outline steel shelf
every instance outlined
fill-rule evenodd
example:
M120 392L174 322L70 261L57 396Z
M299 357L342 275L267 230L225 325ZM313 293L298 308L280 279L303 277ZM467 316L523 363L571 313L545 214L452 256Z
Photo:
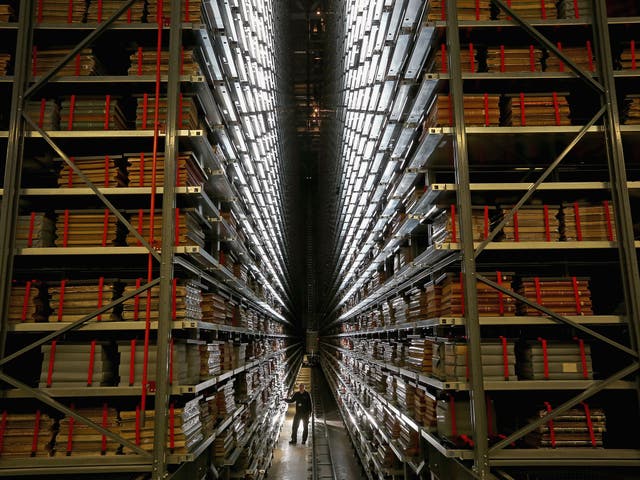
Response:
M94 190L88 188L27 188L21 189L20 194L23 196L40 196L44 197L59 196L69 196L73 197L80 196L95 196ZM151 187L97 187L98 191L103 194L111 196L140 195L151 195L152 191ZM185 187L175 187L175 193L179 195L196 195L201 196L204 192L203 186L187 186ZM156 194L164 194L164 187L156 187Z
M490 456L492 466L543 466L547 467L560 466L604 466L619 467L640 466L640 450L626 449L591 448L548 448L544 449L504 449Z
M49 81L50 84L65 84L69 83L74 85L81 84L108 84L112 87L116 84L139 84L156 83L156 75L141 75L137 76L131 75L79 75L77 76L58 76ZM201 75L181 75L178 80L183 83L205 83L205 77ZM168 75L162 75L160 79L161 83L168 83ZM38 81L40 77L33 77L34 82Z
M55 23L41 22L34 25L34 30L67 30L92 31L98 28L102 24L93 22L89 23ZM111 30L143 30L158 31L158 23L151 23L133 22L131 23L114 23L108 28ZM200 23L182 22L181 29L185 31L202 29L203 25ZM169 32L171 26L165 25L162 30ZM8 24L13 26L13 23ZM17 23L15 28L17 29ZM3 28L1 24L0 28Z
M94 475L124 472L150 472L152 468L152 463L151 459L146 460L138 455L124 455L68 456L62 455L44 458L26 458L4 459L0 460L0 476L23 476L60 474L69 475L85 473Z
M601 241L588 241L544 242L533 242L492 242L487 245L485 250L571 250L600 249L610 249L617 248L617 242ZM444 242L435 246L436 250L447 250L451 251L460 249L460 245L456 243L448 243ZM640 241L635 241L636 248L640 248ZM477 241L474 245L476 248L481 244Z
M79 130L68 131L60 130L53 130L45 132L53 139L82 139L111 138L154 138L154 130L97 130L93 131ZM204 136L204 130L178 130L177 135L180 137L200 137ZM25 138L42 138L39 132L29 131L24 133ZM0 131L0 138L8 138L9 131ZM158 133L160 137L165 137L166 133L162 131Z

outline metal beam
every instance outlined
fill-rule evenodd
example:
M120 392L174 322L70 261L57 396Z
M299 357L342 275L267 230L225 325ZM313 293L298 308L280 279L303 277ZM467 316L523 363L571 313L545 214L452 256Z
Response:
M562 60L574 73L593 89L600 93L604 93L605 87L575 64L573 60L568 57L561 51L539 31L528 22L523 19L503 2L503 0L492 0L492 2L509 15L515 23L519 25L532 37Z
M605 0L594 0L592 4L599 73L605 87L601 100L607 109L604 121L607 159L608 163L615 222L623 289L630 331L631 345L636 351L640 350L640 277L637 253L634 242L634 232L623 147L620 129L616 87L612 66L611 45L607 20L607 9ZM636 380L638 387L638 395L640 398L640 376Z
M117 299L74 322L60 329L53 332L25 347L5 357L0 360L0 366L1 366L30 351L70 331L77 329L92 319L101 314L106 312L112 308L160 283L160 279L155 279L133 291L128 293Z
M488 456L488 440L487 409L484 389L481 347L481 336L479 319L472 221L468 150L464 111L462 73L460 51L460 35L457 14L457 0L448 0L447 5L447 16L448 20L446 29L450 74L449 86L453 110L454 128L454 158L457 189L457 202L460 214L461 247L464 297L466 301L465 315L466 319L465 326L469 350L471 419L473 427L474 453L474 471L483 479L494 478L491 474Z
M575 322L517 293L502 286L479 274L476 275L477 280L523 303L524 303L556 320L582 332L606 343L613 347L626 353L634 358L640 357L637 351L613 340L585 326Z
M170 389L169 380L169 345L171 340L172 322L171 299L172 295L174 235L176 219L174 215L176 202L175 190L176 180L176 160L178 156L178 133L180 82L180 59L182 43L182 0L171 0L171 8L169 50L169 64L167 94L167 115L164 163L164 194L162 200L162 249L163 253L160 265L160 300L157 338L156 385L154 431L154 451L152 480L164 480L168 477L167 457L168 417Z
M85 417L75 412L46 394L40 389L33 388L23 383L4 373L0 373L0 380L5 382L23 391L27 392L34 398L44 403L84 424L93 428L100 433L125 446L131 449L138 454L146 458L150 457L150 453L142 449L128 440L116 434Z
M93 192L105 205L109 210L136 238L149 252L157 261L161 261L160 253L150 245L147 241L137 230L107 198L71 160L49 135L33 121L25 111L22 116L28 124L38 133L77 175L84 181Z
M10 302L11 286L11 281L13 269L16 225L18 216L24 142L24 125L22 121L22 116L25 103L24 98L24 93L29 75L32 35L32 25L34 4L34 0L24 0L21 4L19 16L19 28L17 32L14 79L11 100L11 108L8 139L3 186L4 190L0 210L0 358L4 356L7 338L8 311Z
M549 414L536 420L524 427L518 430L491 447L489 451L490 455L500 450L534 430L566 412L580 402L584 401L603 390L609 385L637 371L640 367L639 363L635 362L606 379L601 381L594 381L592 386L567 401L558 407L553 409Z
M475 259L479 255L503 228L508 222L512 220L514 216L520 209L537 190L546 179L587 133L592 126L604 115L606 108L602 107L591 120L589 123L584 126L572 141L547 168L536 181L534 184L532 184L522 197L516 204L503 218L498 225L494 227L488 236L478 246L474 253Z
M99 37L134 3L142 0L126 0L124 4L107 20L94 30L71 50L60 62L57 66L52 69L29 88L24 95L25 99L30 98L48 82L70 61L75 58L77 54ZM29 10L29 15L34 10Z

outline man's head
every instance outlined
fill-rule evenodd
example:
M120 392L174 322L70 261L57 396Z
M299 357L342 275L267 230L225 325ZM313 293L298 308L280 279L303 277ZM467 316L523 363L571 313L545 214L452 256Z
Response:
M300 383L299 386L299 392L301 392L301 393L305 391L305 385L304 383Z

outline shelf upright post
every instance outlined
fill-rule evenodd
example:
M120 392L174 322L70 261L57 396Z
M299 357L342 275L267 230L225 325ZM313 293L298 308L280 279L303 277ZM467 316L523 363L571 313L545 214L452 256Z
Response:
M2 318L0 322L0 358L4 357L7 337L9 300L13 267L15 242L15 230L18 214L24 140L24 130L23 113L25 102L25 93L29 76L29 71L32 36L33 8L33 0L23 0L20 4L19 19L15 57L15 68L11 102L8 144L6 158L3 188L4 188L0 211L0 314Z
M474 469L481 479L491 478L488 455L487 422L481 353L481 344L477 292L472 220L467 137L465 126L459 30L456 0L448 0L447 5L447 25L446 32L450 73L450 93L453 111L455 148L454 153L455 172L457 187L457 202L460 213L461 249L461 260L463 276L463 292L465 300L465 325L469 351L471 420L474 434Z
M170 393L169 376L169 365L172 313L172 283L174 272L173 268L176 194L175 195L176 175L176 159L178 155L178 118L180 86L180 55L182 43L182 0L171 0L168 83L167 88L167 116L164 161L164 178L162 204L162 255L160 266L159 317L157 335L157 352L154 430L154 451L152 480L164 480L168 479L167 464L167 445L169 398Z
M623 147L620 128L619 115L611 49L611 44L607 19L607 9L605 0L592 0L594 36L598 62L598 73L604 88L601 98L601 103L607 107L604 117L606 150L610 178L611 192L614 208L614 215L624 295L629 325L631 330L631 346L636 352L640 347L640 277L636 249L634 243L634 235ZM636 376L638 389L638 395L640 395L640 377Z

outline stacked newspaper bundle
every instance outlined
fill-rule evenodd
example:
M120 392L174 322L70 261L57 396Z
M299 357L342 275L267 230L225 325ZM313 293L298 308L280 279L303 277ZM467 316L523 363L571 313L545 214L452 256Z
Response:
M640 124L640 95L626 95L623 100L622 117L622 123L629 125L636 125Z
M430 226L432 242L437 245L444 243L456 243L460 242L460 226L458 217L456 207L452 205L435 218ZM477 242L484 240L488 235L497 220L497 213L492 207L486 206L472 206L472 218L473 240Z
M157 23L157 18L160 13L164 19L168 19L172 17L173 13L171 9L171 0L148 0L147 13L147 21L151 23ZM202 2L201 0L190 0L187 2L182 2L181 20L186 23L194 23L198 24L202 22L201 6Z
M405 359L405 361L409 368L424 374L430 374L432 370L433 345L434 341L427 338L421 338L416 335L409 335L410 343Z
M23 282L12 280L8 311L8 320L10 323L33 322L45 322L49 313L47 303L46 290L40 281L36 280L30 280Z
M13 6L5 4L1 4L3 5L0 5L0 22L9 22L13 20L13 16L14 12L12 7Z
M559 42L557 45L558 49L575 64L584 71L591 72L595 72L597 68L596 62L590 42L587 42L584 46L564 47ZM558 56L551 52L548 52L544 59L545 71L550 72L561 72L570 71L568 67Z
M620 68L627 70L636 70L640 65L640 58L638 58L639 52L635 49L640 49L640 41L632 40L629 42L622 43L622 50L619 61L620 63Z
M573 205L563 205L562 212L562 232L563 240L570 241L615 241L615 216L613 206L610 202L606 201L598 205L582 205L576 201Z
M419 425L430 430L436 426L436 400L434 396L423 387L418 386L415 390L414 414L414 418Z
M118 221L114 214L108 209L102 210L70 210L56 211L57 218L56 225L56 246L65 248L70 247L104 247L118 245Z
M200 117L196 105L194 97L180 95L178 109L177 128L184 129L194 130L202 128ZM155 114L155 98L146 94L137 99L136 122L136 130L149 130L154 128ZM158 104L159 110L159 126L162 131L166 128L168 111L166 98L160 98Z
M2 421L2 441L0 445L0 459L39 457L48 457L51 453L51 446L54 435L54 419L39 410L31 413L17 413L4 410L1 415Z
M567 99L567 94L558 94L554 93L550 94L540 93L542 94L522 94L518 96L510 95L505 96L504 107L505 114L502 120L502 125L509 126L562 126L571 124L570 113L570 108Z
M56 76L83 76L100 75L103 69L98 59L90 47L80 51L75 58L67 62L56 74ZM36 77L44 75L54 68L58 66L61 62L70 52L71 48L43 48L34 47L32 51L32 76Z
M606 430L606 416L604 410L600 408L590 408L587 403L583 403L556 417L527 435L524 440L528 446L536 448L571 448L578 447L595 448L603 446L603 437ZM545 401L545 407L540 409L531 420L545 417L553 411L549 403Z
M176 209L175 214L175 223L173 235L176 246L197 246L204 247L205 241L205 235L196 209L186 208L184 209ZM151 212L145 209L126 211L130 218L129 220L132 226L142 235L148 239L151 232ZM154 243L159 243L162 238L163 211L156 210L153 221L153 235ZM139 245L139 241L134 235L127 231L127 245L132 246Z
M216 324L224 324L226 316L226 302L225 298L217 294L209 292L202 293L202 307L203 321Z
M43 358L39 383L39 388L66 388L103 386L112 384L114 377L114 366L108 353L106 345L93 341L82 343L66 343L59 344L54 340L51 344L43 345L41 351Z
M59 24L70 23L81 23L86 22L87 2L74 0L35 0L35 18L38 23L55 23Z
M458 0L457 4L458 12L458 20L468 21L481 20L490 20L495 14L495 7L492 7L490 0ZM428 15L428 21L444 21L447 19L446 10L446 0L432 0L430 3L430 9Z
M18 215L15 239L15 244L16 248L33 248L50 247L54 246L56 236L55 232L56 228L56 224L48 215L43 212L33 212L29 215Z
M62 98L60 109L60 122L62 130L127 130L126 119L120 105L120 99L111 95L101 96L80 96L72 95Z
M60 108L55 100L49 100L44 99L36 101L27 101L25 108L26 113L33 122L39 127L44 130L58 130L60 127ZM32 128L28 125L26 125L28 129Z
M215 341L199 346L200 352L200 379L204 380L208 378L215 377L221 373L220 358L220 342Z
M506 0L505 2L515 14L524 19L535 20L557 19L557 15L556 0ZM497 17L499 19L506 19L510 17L501 9Z
M91 156L75 157L71 158L74 165L97 187L126 187L128 183L127 174L121 155L106 155L104 156ZM61 165L58 172L57 184L59 188L88 188L88 184L65 162L61 159L53 159Z
M561 226L560 205L555 204L529 205L521 207L505 224L502 231L502 241L526 242L547 241L561 241ZM500 209L500 215L504 218L511 210L512 208L504 207Z
M157 59L157 49L152 49L140 47L130 55L130 66L128 70L128 75L132 76L151 75L156 75ZM197 76L201 74L200 68L194 50L190 49L185 49L181 51L180 66L180 75ZM168 75L169 67L169 51L162 51L160 54L160 75Z
M55 440L56 455L78 456L116 455L120 447L120 443L115 441L99 432L93 428L71 417L64 417L59 422L59 431ZM105 404L101 407L71 408L77 413L116 434L120 434L120 430L117 410Z
M579 19L591 17L591 2L588 0L560 0L558 3L558 18L563 19Z
M503 339L503 341L495 340L484 340L481 342L482 374L484 381L516 380L516 365L515 345L513 341ZM445 374L447 380L465 382L470 380L471 371L469 360L468 346L464 343L448 342L444 344L445 360Z
M127 167L129 186L134 187L151 187L153 180L153 176L154 162L152 153L138 153L136 154L125 154L125 158ZM177 165L176 176L176 187L191 186L203 186L207 179L207 176L202 167L195 156L192 152L181 152L175 160ZM164 186L164 173L165 159L163 155L157 155L155 163L155 183L157 188Z
M449 395L437 401L436 413L437 417L437 432L440 437L459 447L465 447L469 448L473 447L473 438L474 430L471 415L471 407L469 399L467 396L449 394ZM491 399L487 397L487 412L488 432L496 432L496 414L494 405Z
M117 298L117 289L114 280L101 277L99 279L87 280L65 280L48 283L48 288L50 313L49 322L74 322L90 314ZM96 321L120 320L120 316L113 309L95 317Z
M478 300L477 301L479 316L513 316L516 312L516 303L513 297L506 295L490 286L478 281L476 284ZM444 279L442 286L442 316L464 316L465 312L464 294L463 290L462 279L459 274L448 273ZM495 282L509 288L512 282L512 276L499 272L482 273L482 275Z
M593 380L593 371L590 345L580 341L573 342L549 341L540 338L538 341L528 341L520 343L517 350L517 370L518 378L526 380Z
M521 48L507 47L501 45L499 46L492 46L487 48L486 59L486 70L489 72L541 72L543 68L543 51L538 47L533 45Z
M226 418L236 410L236 405L234 391L235 378L234 378L219 386L218 387L216 397L218 414L220 418Z
M200 353L197 345L172 341L169 347L169 380L171 385L193 385L198 383L200 379ZM143 379L145 354L143 341L132 340L118 343L120 386L141 386ZM157 345L148 345L147 383L156 383Z
M88 5L87 18L87 23L101 23L108 20L119 10L122 5L122 0L91 0ZM137 1L115 21L118 23L137 23L142 21L145 13L145 1Z
M172 319L176 321L198 321L202 319L201 302L201 288L198 283L190 280L176 280L173 286L171 303ZM126 321L146 320L148 315L151 321L159 320L160 300L160 289L157 285L124 301L122 317ZM125 281L124 291L125 295L136 290L145 283L142 279Z
M465 126L499 126L501 117L500 100L500 95L492 94L465 94L463 98L463 102L465 113ZM429 108L424 123L425 129L432 127L445 127L453 125L453 108L449 94L438 94Z
M9 71L9 67L11 60L11 54L7 53L0 53L0 76L7 76Z
M475 72L479 71L478 52L476 48L473 44L460 45L460 65L462 72ZM448 52L445 43L442 43L435 53L429 67L426 69L430 72L448 73L449 69L448 64Z
M589 285L590 279L586 277L555 278L547 277L525 277L517 280L514 286L514 290L521 295L534 302L550 309L559 315L593 315L591 296ZM533 316L545 315L538 310L523 303L518 303L518 315Z

